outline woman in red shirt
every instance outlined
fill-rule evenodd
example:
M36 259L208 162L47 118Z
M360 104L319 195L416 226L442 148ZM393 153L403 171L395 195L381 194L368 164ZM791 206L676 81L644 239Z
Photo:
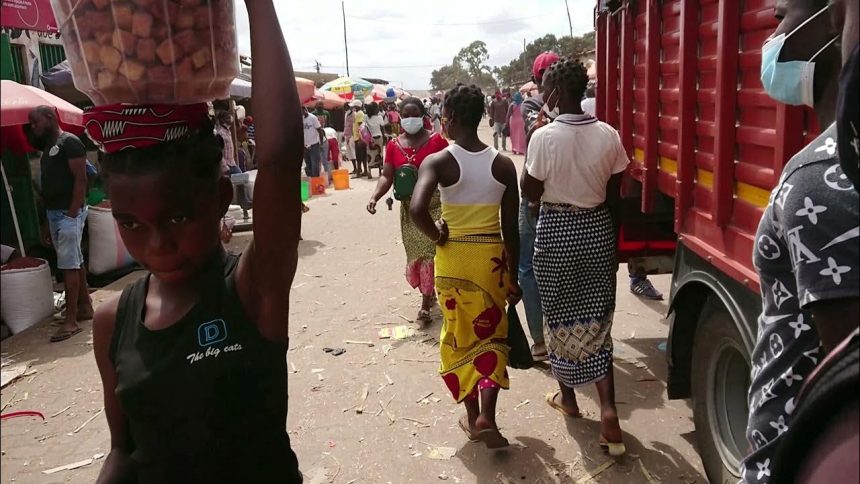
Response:
M417 170L426 157L448 148L448 143L442 136L427 129L423 123L427 113L423 104L418 98L411 97L404 100L401 105L400 119L402 134L388 143L382 172L375 190L367 206L367 211L372 214L376 214L376 204L395 184L395 197L401 201L400 219L403 243L408 258L405 273L408 283L414 288L418 288L422 295L422 305L416 320L427 325L431 322L429 310L434 300L434 268L435 244L421 233L413 223L409 215L409 205L414 181L417 177ZM430 204L430 212L434 219L441 219L441 203L438 190L434 195ZM398 183L393 183L397 175Z

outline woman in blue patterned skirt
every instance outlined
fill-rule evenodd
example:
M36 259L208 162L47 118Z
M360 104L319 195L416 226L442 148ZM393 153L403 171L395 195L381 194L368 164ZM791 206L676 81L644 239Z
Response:
M580 62L562 59L550 67L543 79L544 117L554 120L534 133L529 146L523 190L529 200L541 200L541 208L536 230L534 269L545 317L545 338L553 373L561 390L547 395L547 403L568 417L581 417L573 388L595 383L597 387L601 408L601 428L600 443L613 457L625 453L614 397L611 327L615 304L617 262L615 234L608 204L618 197L620 177L629 162L617 132L610 126L583 112L580 104L588 79L585 68Z

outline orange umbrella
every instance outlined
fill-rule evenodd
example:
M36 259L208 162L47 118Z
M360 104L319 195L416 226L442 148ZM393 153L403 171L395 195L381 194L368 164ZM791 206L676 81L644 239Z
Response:
M314 95L302 105L309 107L314 106L317 102L322 101L324 109L333 109L342 108L346 101L337 94L330 91L315 90Z
M305 78L296 77L296 82L299 93L299 98L303 104L313 97L316 89L313 81Z

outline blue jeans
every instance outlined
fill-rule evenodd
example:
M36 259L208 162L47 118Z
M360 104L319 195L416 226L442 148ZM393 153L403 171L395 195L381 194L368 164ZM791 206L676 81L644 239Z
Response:
M529 211L527 200L522 198L519 215L520 253L519 258L519 283L523 293L522 299L525 309L528 328L534 343L544 343L543 320L543 315L539 291L533 268L534 247L536 235L536 221Z
M46 210L52 242L57 255L57 269L62 270L76 270L82 268L84 261L81 245L84 227L87 216L88 210L86 205L81 208L76 218L71 218L65 215L65 210Z
M321 155L320 144L318 143L308 147L305 151L305 172L308 177L316 177L320 176L320 163Z

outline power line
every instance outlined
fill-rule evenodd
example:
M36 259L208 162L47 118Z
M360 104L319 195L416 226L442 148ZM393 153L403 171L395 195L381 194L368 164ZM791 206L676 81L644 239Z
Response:
M527 17L519 17L512 19L498 20L478 22L454 23L422 23L422 26L451 27L470 27L482 25L487 25L507 23L514 21L520 21L541 18L553 15L552 13L546 13ZM388 18L372 18L356 16L348 16L349 18L357 20L376 22L380 22L388 24L394 21L401 21L405 19L401 18L396 19Z

